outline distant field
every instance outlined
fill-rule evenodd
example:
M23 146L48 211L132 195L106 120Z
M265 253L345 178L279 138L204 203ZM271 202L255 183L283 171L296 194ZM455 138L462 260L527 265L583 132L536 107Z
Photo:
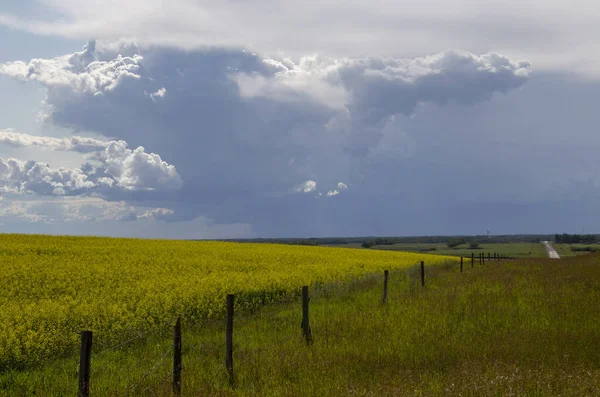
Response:
M568 257L580 255L585 254L592 252L600 252L600 244L591 244L593 245L585 244L553 244L553 246L558 253L562 257Z
M455 248L448 248L446 244L440 243L400 243L392 245L377 245L370 248L373 250L399 251L407 252L424 253L448 256L457 256L470 257L473 252L476 256L480 253L494 253L516 258L527 258L548 257L542 243L514 243L510 244L504 243L487 243L482 242L477 250L470 250L466 244ZM360 248L361 244L338 245L337 247L354 248Z

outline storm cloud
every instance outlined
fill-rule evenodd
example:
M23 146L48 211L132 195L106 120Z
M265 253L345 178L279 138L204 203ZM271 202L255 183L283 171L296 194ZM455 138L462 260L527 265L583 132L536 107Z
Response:
M412 59L382 58L336 59L309 55L298 60L276 59L238 50L213 50L189 52L162 48L141 49L132 44L100 49L91 41L82 51L56 58L0 64L0 73L22 81L38 82L47 88L46 122L78 131L90 131L107 136L106 141L76 136L68 138L33 137L6 130L0 133L0 141L13 146L35 145L53 150L68 150L84 153L101 164L72 170L52 169L46 164L12 162L11 169L4 172L4 190L16 192L32 191L41 194L83 194L99 191L108 200L121 200L125 197L110 191L170 191L176 193L160 196L128 195L133 205L152 199L157 207L170 208L169 219L184 220L204 216L217 221L251 223L266 205L302 208L307 212L314 213L319 201L340 204L343 196L360 200L375 189L364 178L373 171L374 159L383 159L382 142L388 147L389 134L398 133L396 118L411 118L420 105L444 106L450 104L469 106L489 100L493 95L517 89L528 80L532 68L527 61L514 61L494 53L480 55L453 51ZM398 167L397 151L383 167ZM411 146L409 142L398 142L401 147ZM127 142L139 148L128 149Z
M98 51L94 42L90 42L83 51L61 57L0 65L0 73L22 81L37 81L47 88L48 122L78 130L98 132L106 136L146 147L177 167L191 198L208 203L219 201L225 194L278 195L307 180L314 180L328 192L339 180L346 181L357 176L364 161L381 140L383 130L390 127L395 115L410 115L420 103L453 103L470 104L489 99L496 92L506 92L525 83L531 70L529 63L511 60L496 54L477 55L452 51L415 59L376 58L340 59L305 57L295 63L287 59L277 60L242 51L209 50L190 53L165 49L148 49L143 55L134 44L115 50Z

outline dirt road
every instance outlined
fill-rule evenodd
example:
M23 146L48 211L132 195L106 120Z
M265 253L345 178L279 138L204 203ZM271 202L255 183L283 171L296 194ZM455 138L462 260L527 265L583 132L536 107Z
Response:
M543 241L542 243L544 244L548 257L554 259L560 259L560 256L548 241Z

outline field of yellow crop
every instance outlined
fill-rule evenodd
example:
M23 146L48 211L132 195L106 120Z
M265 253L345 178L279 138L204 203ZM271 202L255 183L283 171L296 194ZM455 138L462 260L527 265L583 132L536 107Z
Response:
M77 237L63 237L20 235L0 235L0 362L0 369L19 368L70 352L78 346L80 330L89 329L95 331L95 344L113 344L137 333L169 323L179 316L190 322L201 322L208 318L223 317L226 293L235 293L237 309L248 309L266 303L277 301L297 292L301 285L313 285L346 280L371 273L411 266L424 258L429 266L458 259L410 253L386 252L365 250L258 244L242 244L219 242L169 241Z

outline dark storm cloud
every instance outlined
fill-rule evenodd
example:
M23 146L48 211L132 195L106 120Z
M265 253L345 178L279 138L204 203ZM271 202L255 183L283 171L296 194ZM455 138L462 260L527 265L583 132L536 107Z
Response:
M393 137L402 135L400 125L417 111L419 105L469 107L489 100L496 93L505 93L523 85L528 80L530 65L526 62L516 62L496 54L477 55L452 51L422 58L406 59L383 58L341 59L306 57L294 62L287 59L276 60L243 51L215 50L188 52L158 48L140 51L134 46L122 47L121 51L97 50L92 42L84 51L60 58L0 64L0 73L25 81L38 81L48 88L49 122L79 131L92 131L145 148L176 168L184 187L154 200L153 206L175 209L172 219L189 219L202 215L220 222L255 223L262 233L284 234L293 229L301 233L351 230L350 225L371 225L378 218L372 213L396 208L400 196L407 209L399 214L420 214L423 201L418 192L431 182L428 168L414 168L414 152L402 150L419 142L413 137L398 141ZM347 190L335 190L340 182L350 185ZM311 182L311 189L297 188ZM135 203L137 196L131 195L127 199ZM438 172L433 172L431 178L439 178Z

